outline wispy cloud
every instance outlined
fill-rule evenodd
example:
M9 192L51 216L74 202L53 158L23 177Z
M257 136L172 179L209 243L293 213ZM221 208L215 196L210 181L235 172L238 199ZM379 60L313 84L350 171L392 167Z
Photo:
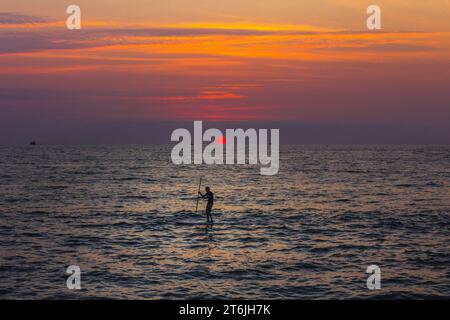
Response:
M285 59L316 60L368 59L369 56L382 52L389 54L398 53L402 54L419 55L425 50L429 54L444 54L449 52L449 33L373 33L322 28L302 25L276 25L270 26L254 24L231 24L227 25L213 24L199 24L161 25L117 23L106 21L88 21L83 23L83 29L75 32L66 30L59 22L52 21L48 22L43 18L7 14L6 23L0 25L0 54L4 54L43 52L47 54L52 51L62 56L71 55L82 50L86 58L96 53L106 57L114 57L116 53L127 52L126 56L131 60L141 57L153 57L158 54L170 57L174 55L211 56L227 56L247 58L262 58ZM31 25L29 21L42 22Z
M218 100L237 99L241 99L245 98L245 96L230 92L213 90L215 91L204 91L197 95L189 96L167 96L149 97L148 99L152 100L168 102L184 102L191 101L189 102L202 101Z
M17 26L22 25L26 25L40 23L47 23L52 21L50 18L37 16L28 15L20 13L8 12L0 12L0 25L15 25Z

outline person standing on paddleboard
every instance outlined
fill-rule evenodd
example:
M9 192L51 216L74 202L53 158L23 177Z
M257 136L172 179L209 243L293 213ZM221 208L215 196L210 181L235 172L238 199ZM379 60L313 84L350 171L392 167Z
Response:
M206 213L207 217L207 222L209 222L213 223L213 221L211 213L214 202L214 194L210 191L210 187L206 187L205 189L206 193L204 194L202 194L199 190L199 194L203 199L207 199Z

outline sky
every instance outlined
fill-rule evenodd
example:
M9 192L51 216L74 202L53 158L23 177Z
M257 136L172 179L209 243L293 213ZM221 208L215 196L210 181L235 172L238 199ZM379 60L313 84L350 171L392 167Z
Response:
M285 143L337 144L450 144L450 1L386 0L369 1L359 0L199 0L195 1L181 0L70 0L3 0L0 4L0 144L26 144L31 140L49 144L132 143L169 143L171 130L181 127L191 128L193 120L203 120L206 127L231 128L280 128L281 141ZM382 17L382 30L368 31L366 25L366 7L371 4L380 5ZM66 9L71 3L81 6L82 30L66 29Z

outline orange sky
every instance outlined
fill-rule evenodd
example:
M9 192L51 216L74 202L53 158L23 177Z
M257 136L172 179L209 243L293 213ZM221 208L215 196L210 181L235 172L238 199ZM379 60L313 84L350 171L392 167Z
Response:
M370 124L432 126L449 127L450 44L449 1L435 1L433 6L426 6L420 1L381 1L383 31L368 31L365 26L367 4L363 1L267 1L198 1L194 7L190 1L180 0L154 2L142 1L112 1L105 7L101 1L77 1L82 9L82 30L69 31L65 27L65 1L46 0L38 2L5 0L0 5L0 108L4 121L20 123L32 119L61 122L190 120L199 119L217 121L296 121L305 123Z

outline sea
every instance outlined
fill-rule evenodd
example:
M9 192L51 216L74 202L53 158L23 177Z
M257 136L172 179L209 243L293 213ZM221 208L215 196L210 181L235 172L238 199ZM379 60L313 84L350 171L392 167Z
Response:
M171 145L61 146L37 145L33 146L0 146L0 299L450 299L450 146L322 146L282 145L280 152L280 170L276 176L261 176L259 165L173 165L170 158ZM201 199L196 212L197 195L200 177L202 181L201 191L208 185L214 194L213 224L206 223L205 202ZM70 288L70 266L80 267L80 290ZM374 275L380 280L380 288L369 287ZM369 266L377 266L378 274L367 273Z

